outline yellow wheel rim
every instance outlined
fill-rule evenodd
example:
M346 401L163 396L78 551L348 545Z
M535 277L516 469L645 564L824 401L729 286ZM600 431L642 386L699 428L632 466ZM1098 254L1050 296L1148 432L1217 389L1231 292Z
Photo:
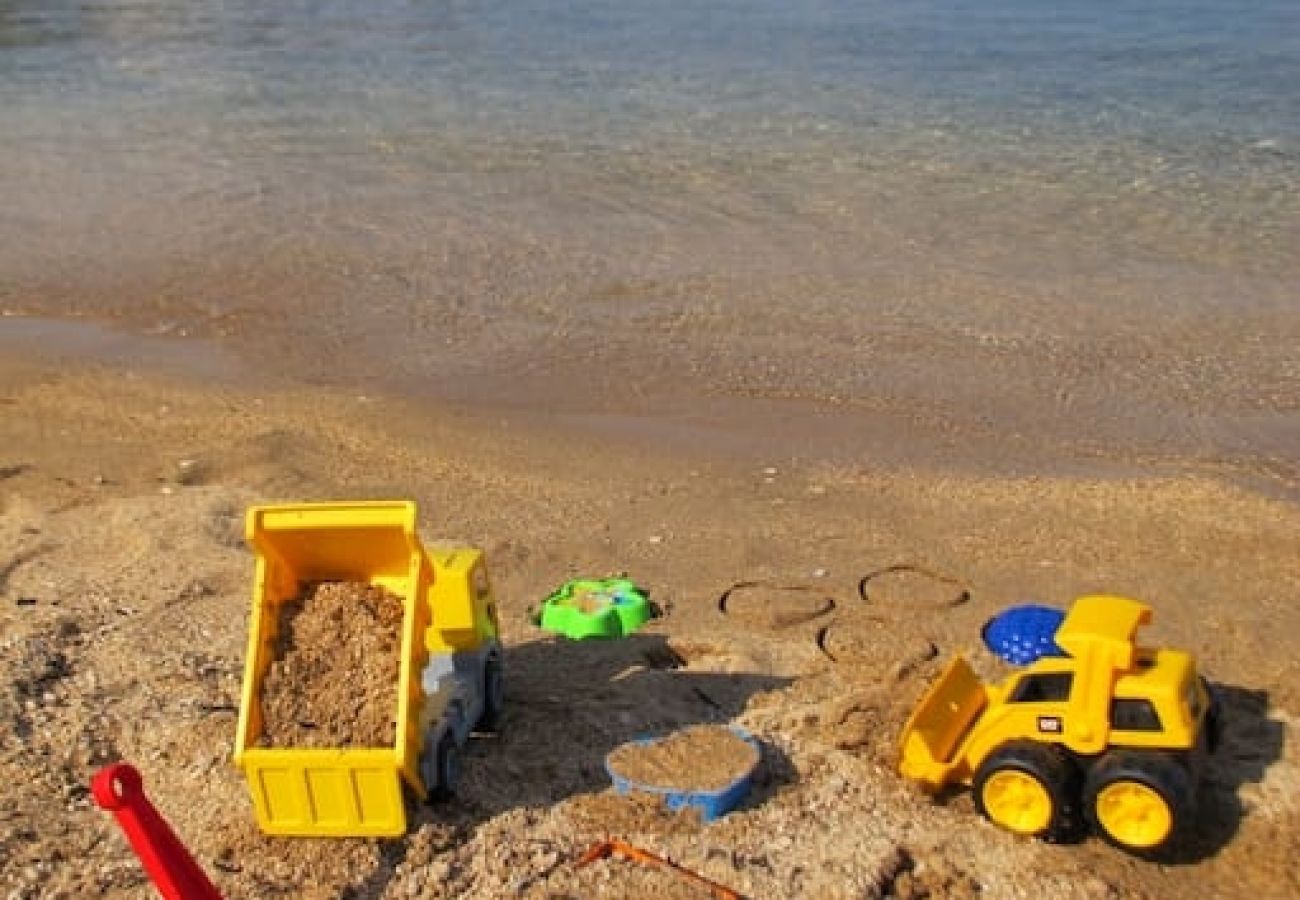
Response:
M1054 803L1046 787L1036 778L1028 773L1015 769L1004 769L993 774L984 782L982 790L983 807L992 821L1002 827L1017 833L1027 835L1035 835L1047 830L1052 818Z
M1095 814L1098 822L1112 838L1123 845L1139 848L1151 848L1160 845L1169 835L1173 826L1173 813L1161 794L1143 783L1126 780L1118 780L1103 788L1095 799Z

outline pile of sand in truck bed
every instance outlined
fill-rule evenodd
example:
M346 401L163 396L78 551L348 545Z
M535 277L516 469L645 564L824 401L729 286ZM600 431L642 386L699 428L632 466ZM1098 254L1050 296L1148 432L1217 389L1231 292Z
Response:
M363 582L329 582L310 585L283 605L275 658L262 685L263 743L268 746L295 747L392 746L395 741L395 721L403 605L401 598L386 589Z

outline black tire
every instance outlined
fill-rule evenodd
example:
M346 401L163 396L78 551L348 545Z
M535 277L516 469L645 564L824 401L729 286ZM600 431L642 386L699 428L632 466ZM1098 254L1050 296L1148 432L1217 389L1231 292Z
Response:
M1206 754L1212 756L1217 752L1223 738L1222 702L1216 690L1203 676L1201 680L1208 697L1208 707L1205 713L1202 727L1205 733L1202 743Z
M1102 757L1089 771L1084 790L1084 806L1089 825L1106 842L1137 856L1158 856L1168 849L1195 817L1195 782L1187 766L1173 755L1156 751L1114 750ZM1122 796L1126 792L1137 798L1125 811Z
M504 675L501 661L494 655L485 662L483 673L483 702L482 711L476 726L479 731L487 733L497 733L500 729L504 703Z
M426 759L423 769L430 802L441 802L452 798L455 794L461 767L461 751L450 731L443 734L436 747L426 750L426 755L431 754L431 758Z
M1077 799L1081 781L1078 767L1067 753L1054 745L1025 740L1007 742L991 753L978 768L973 783L974 802L978 811L992 822L1010 831L1048 841L1061 841L1073 836L1077 828ZM999 802L1000 785L1010 777L1035 792L1031 785L1035 782L1042 791L1032 809L1026 810L1024 816L1014 817L1007 814L1005 801Z

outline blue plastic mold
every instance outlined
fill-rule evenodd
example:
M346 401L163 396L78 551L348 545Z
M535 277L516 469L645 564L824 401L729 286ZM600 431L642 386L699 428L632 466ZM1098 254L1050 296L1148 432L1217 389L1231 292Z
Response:
M1068 655L1055 643L1054 636L1066 616L1063 611L1040 605L1028 604L1008 608L987 621L982 631L982 637L988 649L1006 661L1015 665L1027 665L1045 656L1064 656Z
M608 754L604 765L617 792L623 795L633 791L660 796L669 810L678 811L689 807L699 810L703 822L710 822L728 813L743 801L752 787L754 774L761 760L761 748L758 742L747 732L732 725L731 731L755 748L756 754L755 764L748 771L720 789L712 791L690 791L647 785L619 776L611 767ZM630 742L639 745L650 745L664 738L643 738Z

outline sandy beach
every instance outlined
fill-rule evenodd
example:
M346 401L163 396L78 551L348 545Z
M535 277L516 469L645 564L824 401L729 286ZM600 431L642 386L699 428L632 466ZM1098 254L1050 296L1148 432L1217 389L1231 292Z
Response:
M668 877L615 859L575 871L571 864L591 843L611 835L653 849L751 896L1132 897L1294 895L1300 823L1295 642L1300 514L1293 503L1202 476L1092 479L947 475L886 468L752 462L723 453L651 450L641 438L546 429L526 419L321 389L252 390L248 384L188 380L106 363L56 367L12 352L3 364L3 580L3 888L12 897L148 897L151 891L111 820L89 802L85 785L98 766L122 757L142 767L150 793L227 897L698 896ZM245 639L251 559L240 538L243 509L255 500L406 496L420 501L425 538L466 540L485 547L502 608L507 652L507 710L502 736L472 741L459 800L418 810L409 836L397 841L270 840L257 834L244 784L229 762ZM1131 593L1157 608L1153 639L1192 650L1227 699L1228 736L1203 789L1201 825L1178 861L1160 865L1138 861L1093 840L1062 847L1018 839L981 821L964 792L939 805L902 782L893 771L896 733L913 700L953 652L969 652L987 675L1000 665L978 645L979 625L999 608L1028 599L1064 606L1074 595L1101 590ZM712 721L744 725L765 747L760 785L743 809L707 826L614 796L600 760L628 737ZM666 614L628 641L555 642L532 625L530 609L565 577L625 572L645 586Z
M492 3L9 0L0 4L0 898L153 897L119 830L86 791L98 768L124 758L227 898L622 898L703 896L668 874L616 859L573 865L595 841L622 838L756 898L1286 898L1300 895L1300 166L1293 3L948 3L505 0ZM471 740L457 799L410 809L410 833L398 840L272 840L258 833L245 783L231 764L254 572L242 525L251 503L353 498L417 500L425 542L462 541L484 548L502 616L506 692L501 734ZM1143 862L1092 838L1056 846L1018 838L981 819L967 790L931 799L896 775L898 732L915 701L957 652L989 679L1009 672L979 641L990 615L1030 600L1063 608L1089 592L1134 596L1155 608L1150 642L1190 650L1223 701L1226 736L1201 785L1197 826L1168 860ZM706 725L742 727L763 747L756 787L741 808L709 825L613 793L602 761L624 741ZM618 576L641 585L663 614L625 641L568 643L534 625L535 607L568 578Z

